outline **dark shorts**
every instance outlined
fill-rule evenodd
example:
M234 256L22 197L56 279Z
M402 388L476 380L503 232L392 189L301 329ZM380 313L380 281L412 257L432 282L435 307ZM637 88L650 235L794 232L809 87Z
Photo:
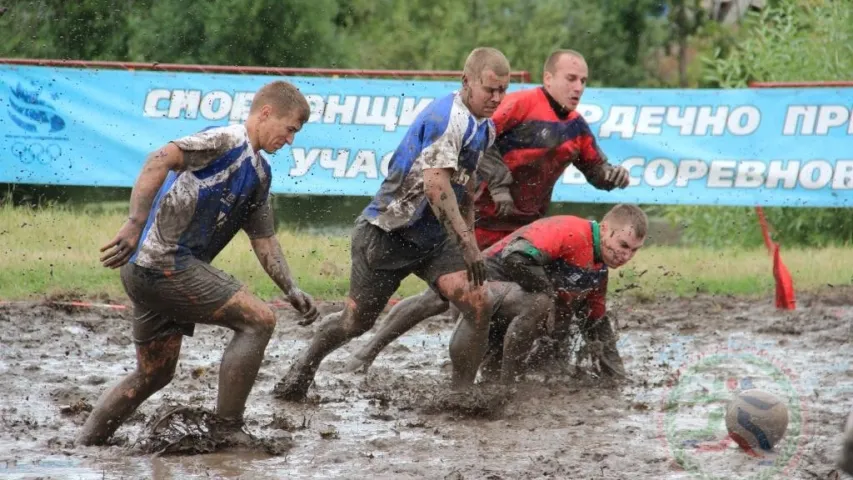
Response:
M146 343L155 339L175 334L193 336L195 323L208 323L213 314L227 302L242 286L238 280L204 262L195 261L188 268L174 271L165 271L147 268L128 263L121 268L121 279L125 290L134 305L133 332L134 343Z
M363 217L358 217L352 234L351 253L352 260L350 286L350 297L358 303L368 303L375 307L384 306L406 277L413 274L425 281L433 290L441 296L436 285L437 280L444 275L467 270L461 250L457 244L448 239L428 250L413 243L393 232L387 232L371 224Z

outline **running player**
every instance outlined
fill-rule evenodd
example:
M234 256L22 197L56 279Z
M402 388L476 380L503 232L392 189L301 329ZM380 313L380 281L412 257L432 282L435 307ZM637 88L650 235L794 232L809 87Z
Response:
M490 118L502 101L509 83L509 63L500 51L490 48L476 48L468 57L465 63L461 90L434 101L413 122L391 160L388 174L375 197L356 221L351 244L352 264L349 294L343 311L329 316L321 322L310 344L275 388L274 395L285 400L299 400L305 397L321 362L327 355L353 338L369 330L403 279L413 274L427 282L441 300L449 300L463 313L463 320L450 347L454 388L473 384L480 363L487 347L489 313L484 288L485 266L474 236L474 196L478 160L494 141L494 126Z
M113 239L101 249L103 266L121 269L121 281L134 306L132 334L137 356L137 368L101 396L77 438L78 445L103 444L144 401L172 381L184 336L193 336L195 323L218 325L235 331L224 353L220 369L216 411L218 432L236 441L248 439L242 429L244 408L277 321L271 309L231 276L209 264L241 228L247 233L254 251L264 269L309 324L318 316L311 297L297 288L276 237L269 195L272 170L260 152L273 153L291 143L311 113L306 98L291 84L277 80L260 88L255 95L245 124L216 127L172 141L148 157L131 193L129 218Z

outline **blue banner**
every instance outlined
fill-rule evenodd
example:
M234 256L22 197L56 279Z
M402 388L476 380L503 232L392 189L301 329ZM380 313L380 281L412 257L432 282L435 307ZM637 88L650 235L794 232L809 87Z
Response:
M624 165L631 172L631 186L623 191L603 192L591 187L574 167L570 167L554 191L554 201L616 203L848 207L853 199L853 154L850 150L852 88L710 90L590 89L585 94L580 108L611 163ZM4 66L0 66L0 183L132 187L147 154L172 139L210 126L245 121L254 92L275 77L264 76ZM312 108L311 119L297 136L295 145L269 157L273 170L274 193L373 196L384 176L390 155L417 114L432 100L458 88L458 82L288 77L306 95ZM511 91L534 85L513 84Z

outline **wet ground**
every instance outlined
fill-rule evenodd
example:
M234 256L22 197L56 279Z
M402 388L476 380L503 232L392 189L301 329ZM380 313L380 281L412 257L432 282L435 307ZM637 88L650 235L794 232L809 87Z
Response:
M711 297L650 303L610 302L617 315L622 353L631 376L630 383L616 385L596 379L585 363L563 357L511 389L484 386L467 395L448 394L449 364L447 345L452 324L436 316L382 351L368 375L339 373L349 356L364 340L358 339L326 358L306 403L287 403L272 398L271 389L310 337L313 329L296 326L291 309L278 310L279 324L249 403L246 417L249 430L263 438L292 437L292 447L277 456L260 451L183 456L153 456L139 453L139 443L157 410L175 404L214 408L218 361L230 333L217 327L197 326L195 337L186 339L174 382L147 402L117 434L117 445L104 448L74 448L72 439L100 392L135 365L126 312L89 309L70 311L38 304L0 306L0 479L59 478L362 478L513 479L536 478L597 479L840 479L834 468L846 414L853 405L853 330L853 290L832 289L820 295L800 295L797 312L777 312L769 299ZM773 451L749 455L728 439L721 412L733 392L756 387L773 392L788 404L789 423L786 435Z

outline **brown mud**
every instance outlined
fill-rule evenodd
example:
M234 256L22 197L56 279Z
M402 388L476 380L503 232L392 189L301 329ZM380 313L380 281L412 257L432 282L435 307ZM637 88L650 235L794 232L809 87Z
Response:
M74 447L73 438L102 391L135 366L127 312L78 308L60 308L43 305L0 305L0 479L57 478L361 478L514 479L537 478L596 479L769 479L839 479L835 466L847 413L853 406L853 330L853 288L800 296L797 312L776 311L770 299L711 297L638 303L620 299L610 303L618 324L619 344L631 380L620 384L599 380L588 365L564 354L510 388L482 383L468 393L451 393L447 346L452 324L440 317L432 318L382 351L367 375L340 373L348 358L374 331L331 354L321 366L306 403L283 402L272 398L271 390L312 335L312 327L299 327L292 309L277 310L279 322L246 409L247 431L258 438L254 446L196 455L178 455L187 451L212 451L224 446L204 441L204 420L215 403L219 359L231 332L199 324L194 337L185 338L174 381L145 403L118 432L110 447ZM774 393L789 405L789 427L783 440L770 452L745 452L728 440L721 415L733 391L760 387ZM174 405L193 407L181 417L159 423L161 436L150 436L154 424ZM323 304L324 314L341 305ZM171 445L162 455L151 454Z

